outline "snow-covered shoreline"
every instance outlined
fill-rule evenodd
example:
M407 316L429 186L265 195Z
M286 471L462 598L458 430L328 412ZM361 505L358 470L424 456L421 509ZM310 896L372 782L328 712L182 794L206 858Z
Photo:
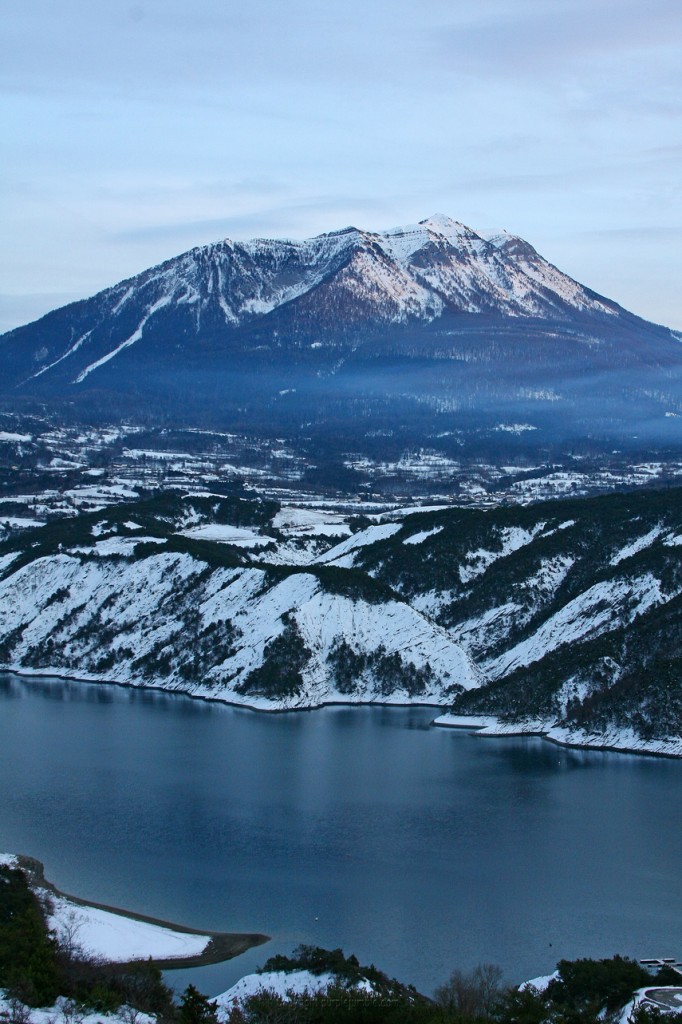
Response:
M139 683L86 673L74 674L65 672L63 668L49 668L32 669L24 666L0 665L0 673L9 673L21 677L36 679L56 679L67 682L109 685L131 690L142 690L179 696L240 709L271 714L280 714L292 712L307 712L330 707L389 707L402 708L419 707L440 710L445 706L435 701L426 701L417 697L398 700L391 699L391 695L384 697L376 693L371 700L363 699L362 695L344 695L337 699L325 699L315 703L291 703L285 700L278 702L252 696L242 698L230 690L230 697L215 696L177 687Z
M0 864L23 870L27 876L31 889L46 906L48 926L62 942L90 957L110 963L127 963L150 960L162 969L201 966L226 960L268 940L268 936L257 933L226 933L198 930L119 908L91 902L62 892L45 878L43 863L33 858L18 854L0 853Z
M436 726L469 730L473 734L480 737L502 738L508 736L535 735L560 746L582 749L591 749L609 752L672 758L682 758L682 737L669 740L656 739L652 740L641 739L632 730L615 728L603 733L557 726L552 720L530 718L517 721L504 721L496 716L468 716L446 713L437 717L432 724Z
M474 736L485 738L501 738L528 735L534 735L560 746L578 749L590 749L616 753L682 759L682 737L671 740L643 740L630 730L614 730L602 733L559 727L550 719L526 719L514 722L504 721L497 716L465 716L444 712L433 719L432 726L469 730ZM319 703L275 706L269 700L248 698L238 700L192 692L188 690L128 682L85 673L78 675L65 673L63 669L30 669L22 666L0 665L0 671L28 678L50 678L79 683L96 683L130 689L139 689L179 696L256 712L279 714L290 712L307 712L330 707L364 707L425 708L442 709L442 704L421 700L417 698L399 701L375 696L372 700L354 699L324 700Z

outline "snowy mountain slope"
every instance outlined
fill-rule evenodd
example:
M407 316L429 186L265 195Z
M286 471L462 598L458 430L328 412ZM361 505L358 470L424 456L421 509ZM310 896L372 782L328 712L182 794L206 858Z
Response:
M566 319L576 312L617 316L622 312L614 303L596 297L540 257L531 246L512 236L487 240L450 218L437 216L411 226L377 234L351 228L299 242L260 239L240 244L228 240L196 248L85 300L51 314L34 325L33 333L40 343L24 361L25 383L48 375L80 383L126 349L141 342L154 325L168 322L163 310L171 309L183 331L199 337L203 330L233 329L323 288L317 314L320 327L329 326L329 315L342 309L349 321L403 322L411 319L432 320L447 310L470 313L493 312L503 316L556 317ZM26 337L26 328L6 339Z
M536 632L496 658L484 663L486 674L493 679L507 675L514 669L532 664L559 647L572 644L597 636L614 628L614 624L620 625L630 622L650 608L666 602L666 595L661 593L660 582L651 572L631 579L619 579L597 583L566 604L543 623Z
M4 636L2 659L18 667L55 670L135 684L147 683L263 708L314 706L329 700L442 701L448 688L478 685L480 678L469 659L444 631L402 602L388 599L380 603L351 592L359 586L339 569L331 580L304 572L272 575L263 569L214 567L188 553L158 551L158 538L150 554L148 542L138 545L136 555L128 548L102 549L102 541L32 560L0 581L0 635ZM334 660L340 650L363 660L363 669L350 683L338 680Z
M294 447L301 455L291 479L355 493L404 488L384 481L395 464L398 478L445 481L446 493L456 492L462 457L495 465L550 463L575 470L574 456L613 464L614 452L638 451L640 461L674 460L682 447L682 348L673 332L642 320L563 274L522 239L503 232L488 239L448 217L435 216L414 225L377 233L350 228L301 241L259 239L242 243L226 240L192 250L0 337L0 395L7 410L91 424L125 421L140 428L207 428ZM571 488L571 479L557 475L556 487Z
M682 562L672 551L682 513L682 493L671 490L482 512L452 510L411 517L409 530L433 531L414 549L402 543L402 533L359 551L354 564L387 583L444 627L468 652L488 680L481 689L454 697L454 707L459 713L500 715L514 721L533 717L581 728L596 724L603 730L622 726L646 736L682 735L682 660L678 654L682 631ZM466 569L481 557L482 571L473 577ZM510 548L509 537L524 538L526 543Z
M67 403L71 416L94 417L104 408L139 417L142 403L146 415L184 423L206 418L259 431L312 422L332 436L335 428L357 431L358 402L374 412L379 404L390 427L406 417L419 420L421 430L432 428L440 410L463 408L498 415L503 404L518 410L518 421L528 423L528 409L536 409L539 419L529 425L539 430L543 418L560 419L563 435L570 410L572 429L586 430L574 413L577 402L591 424L607 415L620 421L636 408L642 420L681 408L682 353L670 331L643 321L569 278L518 237L500 234L489 240L450 218L437 215L412 226L377 233L350 228L300 242L262 239L241 243L226 240L194 249L0 338L0 377L7 402L30 406L31 401ZM669 436L677 424L662 419L655 429ZM560 405L546 404L550 392Z
M513 729L532 721L550 728L639 735L643 743L682 737L682 566L678 541L682 533L682 491L671 489L479 511L444 507L404 514L401 509L364 519L244 499L170 495L81 515L10 536L0 547L0 664L13 668L164 687L259 708L310 707L329 701L450 704L457 715L497 715Z

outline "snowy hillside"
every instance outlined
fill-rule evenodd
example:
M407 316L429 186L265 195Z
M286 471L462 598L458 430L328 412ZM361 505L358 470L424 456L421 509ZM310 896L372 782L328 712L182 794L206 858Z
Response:
M4 579L0 580L0 628L3 661L18 667L76 673L83 678L105 678L134 685L152 684L261 708L306 707L329 701L444 702L451 691L478 685L482 679L469 658L445 630L372 579L335 566L318 565L317 544L310 550L308 567L301 566L301 548L296 549L293 565L285 565L288 543L284 535L277 551L272 537L253 526L251 552L244 548L244 529L222 527L224 540L206 540L208 527L173 528L198 518L199 499L181 504L172 498L167 508L157 505L156 537L140 531L139 519L149 524L149 507L136 519L135 506L123 506L125 519L85 516L79 523L80 543L73 543L74 523L56 523L42 531L41 538L53 535L40 556L35 548L13 559L8 551ZM348 677L348 659L357 659L358 670ZM178 515L181 522L168 524L167 513ZM333 546L335 530L325 543Z
M496 716L506 729L554 730L555 738L592 734L584 743L616 745L614 731L628 737L626 746L682 742L682 567L679 556L682 527L682 492L671 489L485 511L445 508L357 517L255 500L166 494L14 533L0 547L0 663L15 669L162 687L264 709L312 707L328 702L430 703L452 708L455 715Z

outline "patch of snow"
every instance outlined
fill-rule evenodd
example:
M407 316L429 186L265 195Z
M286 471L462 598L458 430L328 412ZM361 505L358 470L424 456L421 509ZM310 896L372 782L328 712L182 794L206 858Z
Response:
M32 441L32 435L28 434L22 434L4 431L0 431L0 442L28 442Z
M137 536L133 538L117 537L107 538L97 542L93 549L81 548L70 549L77 552L86 553L93 550L99 556L124 555L128 556L133 554L136 546L143 543L161 545L165 545L166 539L150 536Z
M534 431L538 429L536 426L524 423L515 423L511 424L499 424L493 428L495 431L502 432L506 432L518 435L530 431Z
M558 969L551 974L530 979L519 985L519 991L523 991L529 988L533 988L539 993L545 992L551 982L560 979L560 975Z
M89 337L92 333L92 329L81 336L64 354L54 361L41 369L36 373L32 375L29 379L35 379L63 361L69 356L76 352Z
M26 1008L26 1019L29 1024L74 1024L74 1020L81 1024L103 1024L103 1017L107 1024L130 1024L132 1020L137 1024L158 1024L157 1018L131 1008L121 1007L117 1011L109 1012L105 1015L99 1011L86 1012L69 1000L61 997L51 1006L42 1008ZM12 1019L12 1001L6 991L0 989L0 1017L8 1020Z
M49 894L53 909L48 918L49 927L59 935L68 932L87 953L115 962L123 962L131 960L188 958L201 954L210 941L210 936L179 932L166 927L135 919L110 911L77 904L65 898Z
M121 343L114 349L88 366L74 379L73 383L80 383L91 373L112 359L125 349L133 345L142 338L144 327L152 316L160 309L168 305L171 301L171 296L165 295L150 307L140 323L134 333Z
M544 559L536 573L525 581L523 589L531 592L537 589L544 594L549 593L555 593L559 586L563 581L572 567L575 563L575 557L568 555L557 555L551 558ZM543 537L548 535L543 533Z
M652 754L666 756L682 757L682 737L673 737L647 740L643 739L631 729L612 727L601 731L553 726L547 733L547 738L561 745L600 749L617 750L632 753Z
M263 991L273 992L285 999L289 993L298 995L306 993L312 994L325 991L337 981L336 976L328 972L317 975L305 970L287 972L283 971L256 973L243 977L232 987L215 998L218 1008L219 1018L224 1020L230 1010L236 1005L242 1005L248 997Z
M39 886L33 891L50 908L47 920L48 926L60 938L65 937L88 954L114 962L153 958L158 959L188 958L201 954L212 939L209 935L195 934L136 919L114 911L81 904ZM21 865L14 854L0 853L0 864L15 868Z
M609 561L610 566L614 566L649 546L660 536L663 531L662 526L657 526L644 535L620 549L617 553L613 555Z
M0 515L0 528L13 529L28 529L45 526L44 522L35 519L11 516L4 516Z
M390 513L379 514L378 518L382 520L388 516L392 519L404 518L408 516L420 513L443 511L451 507L445 504L435 504L433 505L416 505L391 509Z
M49 466L52 468L60 469L64 468L69 469L73 469L84 468L84 463L72 460L68 460L54 456L50 461Z
M566 604L532 634L508 651L484 664L484 669L493 678L500 678L517 668L526 666L541 659L549 652L561 646L598 636L624 621L632 621L635 617L664 600L658 579L648 573L633 580L619 579L599 582Z
M354 534L332 548L315 561L320 564L335 564L342 567L352 567L355 554L359 548L370 545L390 537L399 531L403 527L398 523L384 523L377 525L371 526Z
M480 549L469 553L466 557L467 564L460 566L458 571L462 583L466 584L484 573L493 562L505 557L531 542L537 534L542 532L546 524L541 522L529 530L518 527L504 528L500 533L501 547L499 551Z
M429 530L422 531L407 538L402 542L405 544L415 545L421 543L429 537L439 533L445 528L442 526L437 526Z
M207 524L178 532L179 534L195 539L204 540L250 548L265 546L273 542L273 538L259 535L248 529L222 524Z
M447 712L438 716L433 721L432 725L454 728L481 730L497 722L496 716L474 715L459 715Z
M523 606L513 601L509 601L489 608L479 615L463 621L450 629L452 637L474 655L485 652L497 641L506 636L512 628L517 627L524 619Z
M351 531L346 521L346 517L338 513L328 512L318 509L303 508L296 506L283 506L277 514L272 518L272 526L277 529L295 534L301 533L326 536L347 536Z
M547 720L530 719L514 722L503 722L496 716L468 716L445 713L434 719L432 725L472 730L477 737L501 737L527 734L542 735L547 739L561 746L619 751L631 753L682 758L682 737L644 740L631 729L613 727L602 732L560 727Z
M563 522L554 528L546 532L541 536L548 537L560 531L562 531L575 525L577 521L572 519Z

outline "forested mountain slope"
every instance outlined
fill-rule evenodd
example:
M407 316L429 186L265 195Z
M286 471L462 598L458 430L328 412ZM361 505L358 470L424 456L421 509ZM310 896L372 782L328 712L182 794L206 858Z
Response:
M587 730L605 737L620 729L639 743L682 748L682 490L672 489L480 511L446 507L423 511L411 509L360 518L293 509L258 500L170 494L54 522L9 538L0 548L0 660L4 666L169 688L262 708L307 707L330 701L424 702L450 707L458 714L494 715L521 728Z

